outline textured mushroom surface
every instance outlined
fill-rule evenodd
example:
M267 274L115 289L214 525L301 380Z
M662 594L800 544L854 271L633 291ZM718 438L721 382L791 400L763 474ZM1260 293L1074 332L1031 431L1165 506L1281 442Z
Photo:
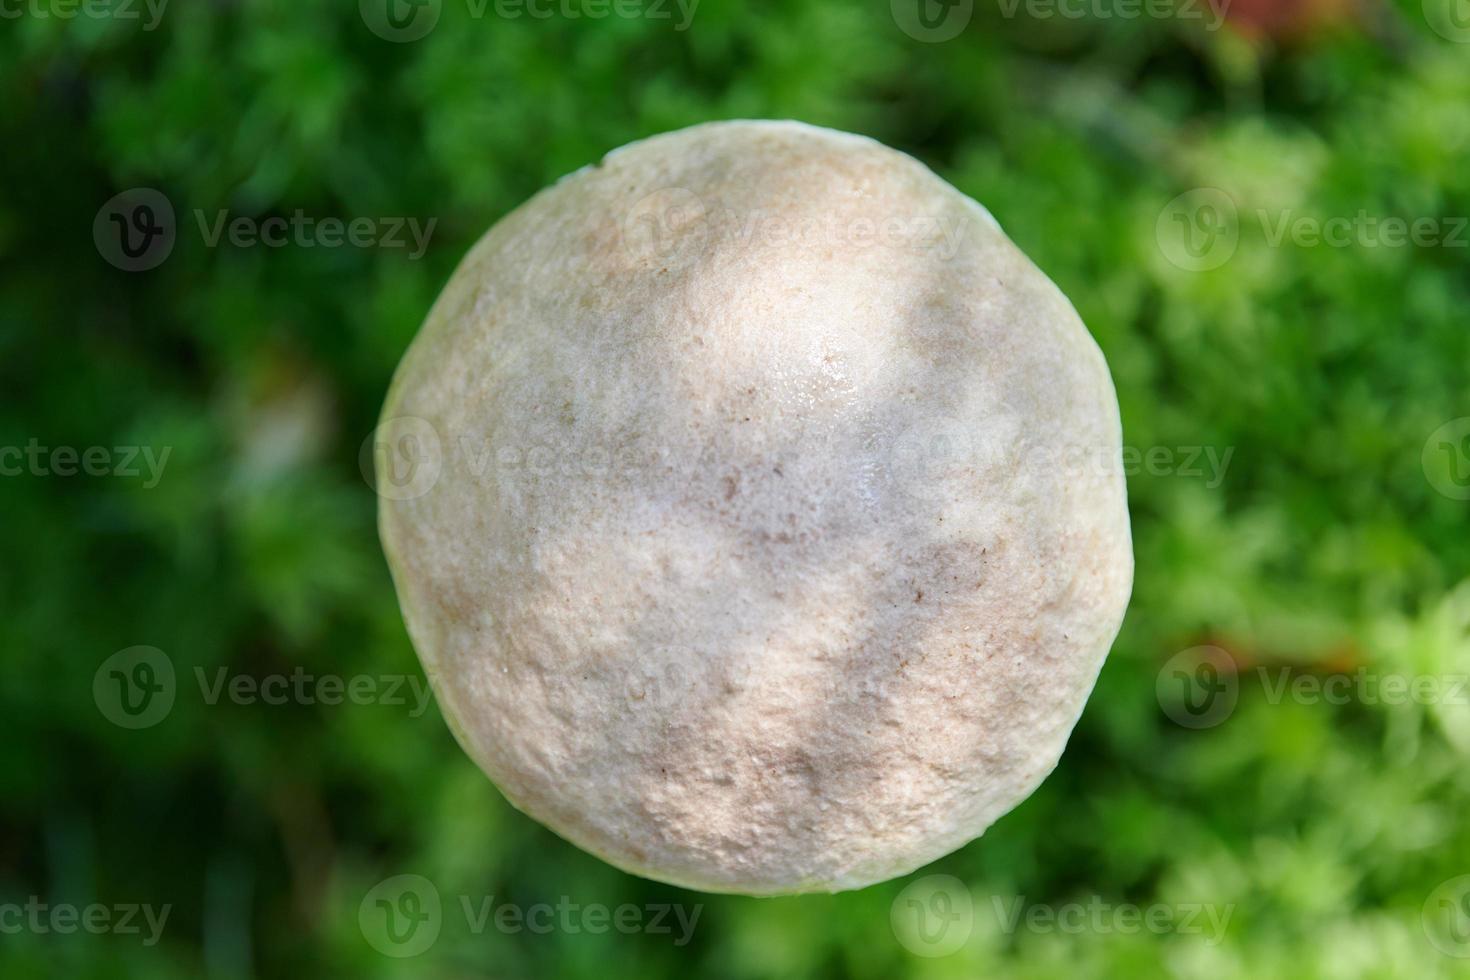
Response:
M1116 396L1102 355L1066 298L1005 236L986 211L911 158L865 138L784 121L708 124L628 145L550 187L492 227L455 272L399 368L383 411L380 528L408 627L448 721L464 748L516 807L624 870L694 888L755 894L854 888L906 873L967 843L1030 794L1056 764L1120 624L1131 586L1132 562Z

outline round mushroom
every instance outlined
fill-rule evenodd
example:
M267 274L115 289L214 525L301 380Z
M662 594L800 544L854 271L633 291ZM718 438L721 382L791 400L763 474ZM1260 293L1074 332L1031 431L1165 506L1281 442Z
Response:
M1055 766L1119 627L1131 586L1132 559L1116 396L1102 354L1068 301L977 204L911 158L865 138L787 121L707 124L627 145L545 190L495 225L462 261L395 374L379 431L380 530L407 624L448 722L466 751L518 809L626 871L702 890L756 894L848 890L906 873L967 843L1029 795Z

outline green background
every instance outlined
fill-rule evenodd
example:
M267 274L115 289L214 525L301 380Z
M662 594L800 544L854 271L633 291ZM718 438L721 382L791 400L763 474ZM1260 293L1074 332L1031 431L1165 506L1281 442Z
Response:
M49 18L10 0L0 10L0 446L170 447L162 478L21 473L2 477L0 846L0 903L171 905L163 938L24 930L0 933L0 976L94 977L1395 977L1467 976L1470 903L1436 920L1435 888L1470 872L1470 710L1464 693L1425 704L1354 695L1344 705L1271 694L1278 678L1400 675L1450 680L1470 670L1470 503L1455 497L1458 460L1424 452L1436 428L1470 414L1470 249L1445 245L1318 245L1274 237L1281 218L1453 217L1470 213L1470 44L1456 43L1453 0L1326 12L1295 34L1208 28L1199 18L1043 17L982 0L959 36L934 44L907 35L887 2L701 2L687 31L673 18L472 16L466 0L444 0L434 30L409 43L379 38L354 2L173 1L154 30L118 17ZM194 674L419 675L374 530L375 498L358 465L392 371L453 266L482 231L541 187L629 140L715 118L786 117L868 134L913 154L991 209L1011 236L1073 300L1110 360L1129 447L1232 451L1221 481L1179 465L1139 466L1129 479L1138 579L1125 625L1061 765L1038 792L978 841L912 877L841 895L760 900L691 893L621 874L516 813L466 759L432 706L205 703ZM193 214L292 215L438 219L426 255L388 248L206 245ZM458 896L502 902L703 906L693 935L471 930ZM177 245L157 268L130 274L105 262L92 228L105 201L134 186L161 190L178 214ZM92 692L104 660L140 643L164 650L179 678L172 711L138 731L112 724ZM365 896L400 873L429 879L445 904L438 941L414 958L383 955L362 928ZM1006 927L995 903L1229 909L1224 931ZM953 875L974 904L968 939L948 956L919 956L893 929L903 887L930 873ZM1169 202L1197 187L1220 189L1237 208L1235 251L1213 269L1181 268ZM1204 729L1175 723L1173 657L1203 643L1222 648L1239 704Z

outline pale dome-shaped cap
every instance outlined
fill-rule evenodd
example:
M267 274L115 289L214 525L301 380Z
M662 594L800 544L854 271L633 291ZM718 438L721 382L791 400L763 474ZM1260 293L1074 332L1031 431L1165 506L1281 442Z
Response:
M410 633L458 740L515 806L582 847L631 872L703 890L763 894L856 888L911 871L970 841L1034 790L1056 764L1121 622L1133 575L1117 401L1103 356L1065 297L1007 238L985 210L908 156L861 137L784 121L709 124L637 142L555 184L498 223L472 250L446 287L397 373L383 413L380 528ZM412 445L413 467L395 469L395 447Z

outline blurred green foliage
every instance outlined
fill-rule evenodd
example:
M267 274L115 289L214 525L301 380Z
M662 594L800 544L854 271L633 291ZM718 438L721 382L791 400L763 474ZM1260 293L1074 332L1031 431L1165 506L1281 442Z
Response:
M1161 667L1179 650L1211 641L1240 665L1445 676L1470 673L1470 504L1437 491L1420 457L1431 431L1470 412L1470 248L1273 243L1278 217L1470 215L1470 48L1435 32L1417 0L1276 41L1175 18L1035 18L982 2L958 38L925 44L902 32L886 2L703 0L687 31L664 19L470 16L476 5L446 0L435 29L412 43L380 39L352 3L240 0L168 5L154 31L118 17L42 17L29 0L0 19L0 378L0 445L171 447L163 479L22 474L0 478L5 521L1 709L12 747L0 769L0 902L171 904L164 936L0 933L4 977L1055 977L1452 977L1470 968L1431 943L1425 904L1440 883L1470 872L1470 709L1463 704L1304 703L1276 698L1246 669L1233 716L1201 731L1174 724L1154 694ZM1128 620L1060 768L1030 800L975 843L927 870L958 876L975 898L975 932L957 954L930 960L903 948L889 922L903 880L837 896L759 900L688 893L621 874L515 813L464 756L437 715L394 705L205 704L194 674L416 674L374 529L375 500L357 460L394 367L455 262L487 227L542 186L632 139L714 118L785 117L866 133L917 156L991 209L1011 236L1072 297L1112 364L1129 446L1233 450L1222 480L1143 468L1129 479L1139 572ZM472 931L455 911L459 894L517 903L703 903L692 942L657 934ZM437 218L430 249L208 247L193 213L265 216ZM1027 905L1213 903L1233 910L1224 935L1000 928L991 896L1024 896ZM432 879L449 909L439 941L412 960L381 956L359 928L359 904L376 882L406 872ZM178 244L158 269L128 274L103 261L91 233L100 206L120 190L157 187L178 212ZM112 653L140 643L165 650L179 674L179 698L164 722L135 732L111 724L93 699L94 673ZM1202 272L1181 268L1160 245L1159 216L1181 192L1222 188L1239 207L1239 244L1227 262Z

